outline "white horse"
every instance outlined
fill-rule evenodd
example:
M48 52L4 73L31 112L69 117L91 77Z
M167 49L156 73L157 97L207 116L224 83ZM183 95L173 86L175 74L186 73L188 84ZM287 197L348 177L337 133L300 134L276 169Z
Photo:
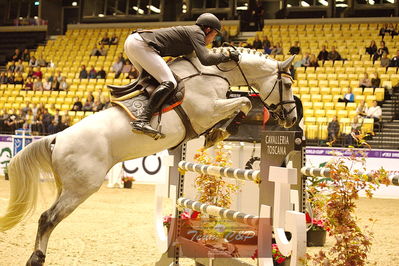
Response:
M162 114L162 131L167 137L157 140L145 135L132 133L129 116L119 107L113 107L87 117L73 126L57 134L45 137L29 145L12 159L9 165L10 188L11 187L9 204L5 216L0 217L0 232L11 228L32 212L36 203L39 180L53 175L58 190L57 199L49 209L40 215L34 250L26 265L43 265L49 238L55 226L71 213L92 194L99 190L109 169L118 162L149 155L178 145L185 137L185 128L175 110ZM226 94L230 86L245 85L245 79L234 61L219 65L220 69L231 69L227 73L214 66L203 66L195 56L185 60L178 60L170 65L173 71L180 77L186 77L199 71L213 75L199 75L185 80L185 96L182 105L190 119L196 133L201 134L223 119L233 117L239 110L247 114L252 106L249 99L245 97L226 99ZM258 90L265 103L275 109L275 113L284 127L290 127L296 122L296 113L293 95L291 88L292 80L287 76L281 74L287 72L292 62L293 57L282 63L253 51L243 51L239 64L250 85ZM150 123L157 126L158 120L155 116ZM212 52L224 52L218 49Z

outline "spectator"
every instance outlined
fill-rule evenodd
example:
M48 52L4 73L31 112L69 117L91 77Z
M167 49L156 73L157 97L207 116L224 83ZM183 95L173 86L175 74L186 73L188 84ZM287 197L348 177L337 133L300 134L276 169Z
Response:
M371 87L371 79L370 81L369 77L367 73L364 73L363 79L362 77L359 81L359 87L363 88L363 89L367 87L367 88Z
M87 79L88 77L88 73L86 69L86 67L87 66L83 65L82 64L81 69L79 76L80 79Z
M397 52L395 56L390 60L389 67L399 67L399 50L397 50Z
M258 0L256 3L256 5L252 13L254 18L255 24L257 31L262 31L264 26L264 9L262 1Z
M15 51L12 57L12 60L10 60L16 62L20 60L22 56L20 49L16 48L18 49L15 49Z
M268 54L272 53L271 52L271 43L267 36L265 36L263 37L262 46L263 48L265 53Z
M121 58L117 58L111 68L111 72L115 73L115 78L119 78L120 75L123 67L123 64L121 60L119 59Z
M63 91L67 91L69 87L69 84L67 82L65 77L62 77L62 79L60 83L59 84L59 90Z
M103 104L103 110L104 110L112 106L110 100L111 99L107 96L101 97L102 100L101 100Z
M6 74L5 72L1 72L0 75L0 84L6 84L8 83L8 79Z
M24 86L24 90L28 91L33 90L33 81L31 77L28 77L25 82Z
M93 100L91 98L87 98L87 99L84 105L83 106L82 110L85 111L92 111L93 109Z
M261 49L263 48L262 41L260 40L258 35L256 35L252 45L254 49Z
M338 51L337 52L335 46L333 46L332 45L331 50L328 54L328 60L336 61L338 60L342 60L341 56Z
M296 40L294 44L289 50L289 54L292 55L299 54L301 50L301 48L299 46L299 42L297 41Z
M351 124L351 133L347 135L348 144L351 145L352 145L358 142L359 141L359 137L361 132L362 123L360 123L358 118L359 117L355 116Z
M40 67L45 67L49 64L41 57L40 56L38 60L37 58L37 65Z
M382 57L383 53L389 54L389 51L387 47L386 46L384 41L381 41L380 44L380 49L379 47L373 57L373 61L375 62L377 60Z
M367 108L367 107L364 100L361 100L359 104L356 109L356 112L357 116L361 117L365 117L366 116Z
M381 59L381 67L386 67L386 68L390 66L390 59L388 58L386 53L383 53L383 55Z
M323 44L322 49L319 53L317 58L319 59L317 60L320 60L324 62L324 61L329 60L328 57L329 53L326 49L326 46L324 45Z
M97 72L97 79L105 79L106 77L106 73L103 67L101 67L100 71Z
M97 112L102 110L104 106L103 105L100 100L99 97L96 97L96 98L92 106L92 111Z
M61 82L64 77L65 76L63 76L61 71L58 71L56 78L57 81L60 82Z
M283 51L280 43L279 42L275 45L274 45L272 49L270 54L273 55L282 55L283 53Z
M139 74L139 73L136 68L132 65L132 66L127 76L128 79L134 79L138 78Z
M105 33L103 37L99 43L101 45L109 45L110 43L110 38L108 37L108 33Z
M14 81L15 77L13 72L9 71L7 73L7 80L8 84L14 84Z
M51 90L51 89L53 82L49 81L51 79L49 78L50 79L45 80L47 79L44 79L43 84L43 90L47 91Z
M33 67L29 67L28 70L27 77L29 77L33 78L33 75L34 71Z
M378 72L374 72L374 74L371 80L371 88L372 86L375 90L375 88L379 88L380 87L381 79L379 77Z
M79 98L80 97L75 97L75 101L71 110L74 111L82 111L83 105Z
M20 111L15 111L13 108L12 112L13 113L9 115L7 120L4 121L4 123L6 127L8 132L14 134L15 130L21 128L24 123L24 121L22 117L21 116Z
M44 108L41 116L41 120L43 127L44 133L48 134L49 133L48 131L49 127L52 122L54 118L50 113L49 113L47 108Z
M69 127L70 127L71 123L71 120L68 114L64 114L66 115L62 116L62 118L60 126L61 131Z
M21 72L19 72L15 75L14 84L21 84L21 86L24 82L24 80Z
M394 26L391 22L388 27L388 31L389 31L392 38L393 40L394 36L396 36L398 35L398 31L396 26Z
M43 86L42 79L38 78L40 77L35 76L33 79L33 91L43 91Z
M38 65L38 63L35 57L36 56L32 56L30 59L29 64L28 62L29 67L37 67Z
M11 63L10 61L9 67L8 65L7 71L15 72L16 66L16 64L13 60Z
M377 105L377 101L375 100L372 101L372 106L367 109L366 112L366 117L369 118L373 118L374 120L374 122L379 122L381 119L382 115L382 111L381 107Z
M328 130L328 141L336 142L335 141L337 140L340 129L340 127L339 123L337 119L337 116L334 116L331 122L329 122L327 130Z
M22 59L20 59L16 65L14 71L15 72L24 72L24 68Z
M380 35L383 41L384 38L386 33L389 33L387 32L388 28L388 24L386 22L382 28L381 28L379 32L379 37Z
M315 55L316 54L311 54L310 57L309 63L309 67L315 67L315 68L319 67L318 61Z
M24 49L22 56L22 60L25 62L29 62L30 60L30 54L28 49Z
M37 77L41 80L43 76L43 74L40 67L39 66L35 72L34 70L32 77Z
M98 48L97 45L95 45L90 55L93 56L106 56L107 54L107 50L103 44Z
M59 80L56 80L51 83L51 87L50 90L55 91L59 91L60 87L60 82L57 81Z
M48 109L48 113L52 115L53 117L56 113L57 108L55 108L55 104L53 102Z
M110 45L117 45L119 40L117 36L115 35L117 34L113 34L111 38L110 39Z
M123 65L121 72L122 73L128 74L132 69L133 68L134 68L129 60L126 60L126 64Z
M91 79L92 79L96 78L97 74L97 72L94 67L93 65L92 65L90 70L88 74L88 78Z
M373 39L368 47L366 47L366 54L367 52L370 56L370 60L371 59L373 55L377 52L377 48L376 43Z
M338 101L339 102L343 102L347 103L350 102L354 102L354 93L353 95L352 90L353 89L349 88L347 93L343 95L345 96L343 98L339 98Z
M301 66L304 67L308 67L310 64L310 56L308 52L306 52L305 55L301 61Z
M94 101L94 97L92 92L87 92L87 94L86 101L90 100L93 104Z

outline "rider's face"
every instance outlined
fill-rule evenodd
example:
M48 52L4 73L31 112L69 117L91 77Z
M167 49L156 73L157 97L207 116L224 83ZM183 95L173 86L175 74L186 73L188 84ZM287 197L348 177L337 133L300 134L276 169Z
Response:
M213 42L213 41L215 38L217 34L217 31L213 29L211 29L209 33L205 36L205 41L206 45L208 45Z

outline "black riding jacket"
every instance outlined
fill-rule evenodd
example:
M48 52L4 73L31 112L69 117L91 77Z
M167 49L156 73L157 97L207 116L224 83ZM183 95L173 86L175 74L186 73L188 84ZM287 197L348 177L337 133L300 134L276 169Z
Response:
M190 26L181 26L144 31L138 31L138 32L144 40L148 44L163 57L166 56L171 56L175 57L189 54L194 51L202 64L205 65L215 65L220 63L229 61L229 57L221 53L210 53L205 44L205 34L198 25L194 25Z

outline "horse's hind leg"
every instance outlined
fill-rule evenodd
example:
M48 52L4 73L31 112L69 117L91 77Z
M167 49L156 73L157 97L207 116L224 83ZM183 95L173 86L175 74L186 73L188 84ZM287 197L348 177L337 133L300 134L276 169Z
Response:
M51 233L57 225L59 223L70 214L83 202L91 195L98 190L87 191L83 194L81 189L79 192L68 190L63 190L62 192L51 208L44 212L40 217L34 251L28 261L26 265L31 266L40 266L44 264L48 241Z

